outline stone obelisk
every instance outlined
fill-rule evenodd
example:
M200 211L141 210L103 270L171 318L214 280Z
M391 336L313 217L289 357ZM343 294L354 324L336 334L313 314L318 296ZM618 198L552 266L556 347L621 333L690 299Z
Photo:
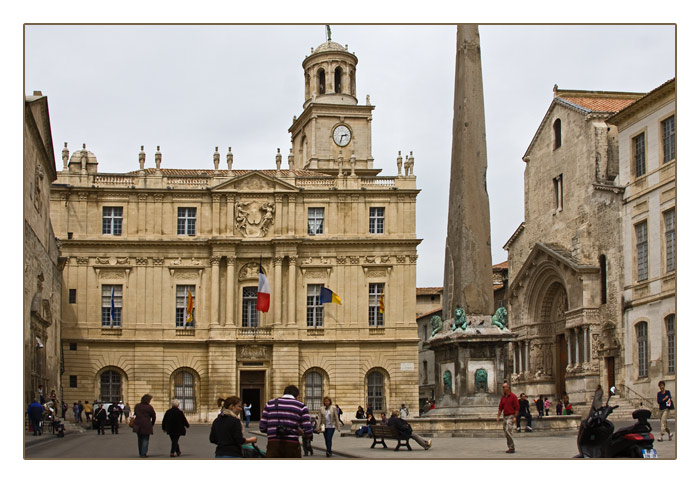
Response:
M484 102L481 62L480 40L477 24L457 26L457 43L454 104L448 222L445 256L443 304L443 320L452 319L456 306L461 306L467 315L492 315L493 309L492 261L490 239L490 214L486 180L487 165Z

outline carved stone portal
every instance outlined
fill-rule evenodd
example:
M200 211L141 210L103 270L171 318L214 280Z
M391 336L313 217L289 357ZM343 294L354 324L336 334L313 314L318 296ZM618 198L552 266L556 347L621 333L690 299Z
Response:
M275 206L273 202L265 201L239 201L235 202L235 224L238 231L245 237L265 237L270 227L274 222Z

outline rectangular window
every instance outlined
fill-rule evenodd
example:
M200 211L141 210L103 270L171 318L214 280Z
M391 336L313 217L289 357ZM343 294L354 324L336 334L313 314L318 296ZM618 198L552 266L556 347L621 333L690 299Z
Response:
M257 286L251 286L249 287L243 287L242 317L242 327L258 327L258 313L256 308L257 304Z
M671 314L665 318L666 326L667 342L668 360L668 374L675 374L675 314Z
M637 256L637 281L648 280L648 251L647 228L647 222L645 221L635 225Z
M69 387L72 388L77 388L78 386L78 376L76 375L70 375L69 378Z
M69 350L73 351L77 350L77 343L69 343Z
M563 208L563 174L562 174L553 179L554 187L554 193L555 209L560 212Z
M121 327L122 323L122 285L102 285L102 300L101 321L102 327Z
M675 118L675 116L672 116L661 122L662 128L663 156L663 163L666 163L675 160L676 154Z
M664 213L665 236L666 248L666 272L673 272L676 268L676 251L675 216L675 209L672 209Z
M321 294L322 284L311 284L307 286L307 327L323 327L323 305L320 300Z
M194 236L196 227L196 208L178 207L177 232L178 235L183 235Z
M635 177L643 176L646 172L645 147L645 137L644 133L632 138L633 146L635 175Z
M636 325L638 348L639 371L638 374L639 378L644 378L648 377L648 341L647 326L646 322L641 322Z
M323 234L324 214L324 208L308 208L308 234L311 235Z
M77 295L77 290L75 289L69 289L69 304L74 304L76 303Z
M194 327L195 325L196 294L194 285L176 285L176 315L175 320L177 328L190 327Z
M384 223L385 207L370 207L369 216L369 234L384 234Z
M384 327L384 314L380 310L380 297L383 297L384 287L384 283L371 283L369 286L369 327Z
M102 233L108 235L120 236L122 233L122 219L123 207L103 207L103 229Z

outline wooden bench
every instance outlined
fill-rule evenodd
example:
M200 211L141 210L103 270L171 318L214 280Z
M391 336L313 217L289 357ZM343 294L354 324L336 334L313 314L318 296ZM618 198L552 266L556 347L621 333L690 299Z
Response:
M409 443L410 436L409 438L404 438L400 437L396 429L393 427L378 424L371 426L371 430L374 440L371 449L373 449L377 443L381 443L385 449L387 446L384 439L392 439L397 440L397 445L394 451L398 451L401 446L405 446L409 451L413 451Z

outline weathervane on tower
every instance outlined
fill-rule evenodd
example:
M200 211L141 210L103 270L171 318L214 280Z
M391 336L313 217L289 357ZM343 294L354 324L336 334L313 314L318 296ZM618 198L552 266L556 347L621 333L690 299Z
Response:
M326 27L327 41L330 42L331 40L331 30L330 25L326 25Z

